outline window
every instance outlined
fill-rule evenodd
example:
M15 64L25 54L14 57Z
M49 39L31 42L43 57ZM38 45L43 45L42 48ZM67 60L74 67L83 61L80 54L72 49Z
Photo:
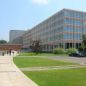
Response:
M73 27L71 26L65 26L64 31L71 32L73 32Z
M84 14L83 15L83 19L86 19L86 13Z
M76 28L75 27L74 32L80 32L81 33L82 32L82 28Z
M86 33L86 28L84 28L84 33Z
M67 18L65 18L64 23L67 24L71 24L81 26L82 25L82 21L73 19Z
M73 22L73 19L66 18L65 21L64 19L65 24L73 24L74 20Z
M73 40L73 39L76 40L81 40L82 38L80 37L83 37L79 34L64 34L64 39Z
M65 16L77 18L82 18L82 14L83 13L72 11L65 11L64 14ZM86 19L86 14L83 15Z
M71 11L65 11L64 14L65 16L72 17L74 16L74 13Z
M82 13L76 12L74 12L74 17L77 18L82 18Z
M86 26L86 22L83 22L83 25Z
M80 20L74 20L74 24L76 25L80 25L81 27L82 23Z
M81 35L79 34L74 34L74 39L77 40L81 40Z
M73 34L64 34L64 39L73 39Z

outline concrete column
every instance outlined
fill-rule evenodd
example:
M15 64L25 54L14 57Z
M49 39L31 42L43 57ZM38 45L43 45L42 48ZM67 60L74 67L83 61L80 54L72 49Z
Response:
M66 43L63 43L63 48L66 49Z
M76 43L74 43L74 48L76 48Z
M78 44L78 49L79 47L79 42Z
M74 47L73 43L71 43L72 45L72 49Z
M48 45L46 45L46 51L48 51Z
M70 42L68 47L70 48Z
M72 43L72 48L74 48L74 43Z

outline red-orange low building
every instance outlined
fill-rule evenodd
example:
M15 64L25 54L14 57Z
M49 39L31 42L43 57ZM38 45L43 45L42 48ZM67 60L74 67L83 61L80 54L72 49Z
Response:
M0 51L5 50L13 50L17 51L22 49L22 45L14 44L1 44L0 47Z

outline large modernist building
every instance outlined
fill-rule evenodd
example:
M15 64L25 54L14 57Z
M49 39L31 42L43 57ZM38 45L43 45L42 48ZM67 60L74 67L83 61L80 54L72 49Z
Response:
M39 38L42 42L43 47L44 49L42 50L47 51L53 51L51 50L57 47L63 47L64 49L71 48L77 48L81 45L82 41L82 35L85 34L86 34L86 12L82 12L68 9L64 9L60 11L55 14L44 21L37 25L31 29L25 32L25 34L23 36L23 44L24 46L22 47L27 48L29 48L30 44L32 40L39 40Z
M23 35L25 31L23 30L11 30L10 33L9 37L10 41L9 39L10 43L11 44L23 44L23 40L22 35Z

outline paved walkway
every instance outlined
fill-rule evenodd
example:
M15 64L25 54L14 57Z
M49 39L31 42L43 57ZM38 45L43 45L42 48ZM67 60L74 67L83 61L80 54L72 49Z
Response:
M84 64L84 66L80 65L82 66L74 65L71 65L67 66L54 66L42 67L35 67L23 68L19 68L23 71L34 71L47 70L54 70L57 69L55 70L60 69L70 69L74 68L72 69L77 68L81 68L86 67Z
M13 58L10 56L0 56L0 86L39 86L35 84L32 80L28 78L17 68L13 62Z

